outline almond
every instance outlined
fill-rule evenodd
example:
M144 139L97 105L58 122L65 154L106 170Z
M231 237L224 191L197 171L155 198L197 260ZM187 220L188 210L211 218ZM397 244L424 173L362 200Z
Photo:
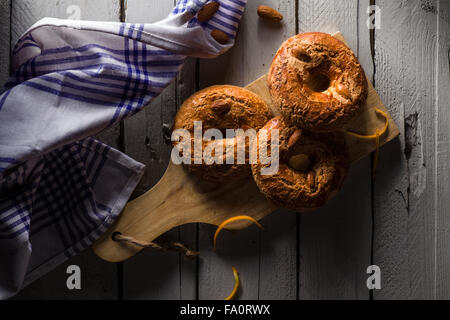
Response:
M273 118L266 126L266 129L269 131L274 129L278 129L280 125L280 121L278 117L277 118Z
M307 178L307 182L309 186L311 189L315 189L315 173L312 171L308 173Z
M289 160L289 166L294 169L298 171L302 171L303 172L307 171L310 165L310 161L308 155L304 154L293 155Z
M301 135L301 130L299 129L297 129L291 136L288 141L288 148L290 148L296 144L299 139Z
M257 10L258 15L262 18L273 22L280 22L283 18L282 14L276 10L268 6L264 5L260 5Z
M197 19L199 22L205 22L211 19L214 14L215 14L219 7L220 6L218 2L210 2L206 4L199 10L198 14Z
M351 94L348 88L343 84L339 82L337 85L336 90L341 96L349 100L351 100Z
M215 40L221 44L225 44L228 42L229 38L227 35L227 34L220 30L214 29L213 31L212 29L211 35Z
M312 59L309 55L304 49L300 48L294 48L291 52L294 57L304 62L310 62Z
M231 108L228 103L224 102L225 101L218 100L213 103L211 107L212 110L215 114L222 115L229 112Z

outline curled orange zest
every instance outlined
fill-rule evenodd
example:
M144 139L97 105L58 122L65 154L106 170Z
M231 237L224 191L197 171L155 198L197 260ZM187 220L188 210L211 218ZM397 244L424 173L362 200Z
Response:
M378 162L379 155L380 139L380 133L378 129L376 131L376 150L374 155L372 171L372 176L375 177L376 170Z
M261 230L264 230L263 226L256 220L252 217L244 215L240 215L242 216L236 216L228 219L221 223L218 227L214 235L213 244L214 250L216 247L216 242L218 235L223 228L228 224L235 221L242 220L247 220L251 221L257 225Z
M380 114L385 118L385 125L382 131L378 129L376 129L376 131L374 135L362 135L351 131L347 131L347 133L355 137L363 139L375 139L376 147L374 158L373 162L372 175L375 176L375 174L378 162L379 155L380 141L380 136L381 136L387 131L388 125L388 117L387 113L375 107L375 111Z
M231 293L225 300L229 300L233 299L237 292L239 288L240 282L239 275L237 270L233 265L232 268L235 281L235 283L233 291Z
M377 131L376 134L370 135L364 135L356 133L351 131L347 131L347 133L358 138L365 139L376 139L383 135L383 134L387 131L389 122L388 121L388 117L387 113L377 108L374 108L376 112L382 115L385 119L385 125L382 131L381 132L377 129L378 133Z

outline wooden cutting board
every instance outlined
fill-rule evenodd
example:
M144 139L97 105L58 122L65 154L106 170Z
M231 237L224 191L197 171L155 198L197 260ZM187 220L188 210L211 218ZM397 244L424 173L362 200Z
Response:
M113 226L93 245L94 252L102 259L112 262L118 262L128 259L143 249L136 246L122 244L112 241L112 234L116 231L143 241L152 241L168 231L178 226L190 223L205 223L217 225L229 218L238 215L249 215L259 220L278 209L261 194L251 176L247 180L218 185L202 181L188 173L183 166L177 166L171 162L163 176L156 186L143 195L127 204L124 210ZM377 128L383 128L385 121L374 112L375 107L388 112L369 80L369 92L365 107L361 115L344 129L364 134L373 134ZM362 140L346 134L351 161L354 162L374 151L376 147L374 140ZM263 98L270 107L275 115L280 114L271 99L266 80L266 74L246 87ZM380 145L384 145L399 135L399 129L389 114L389 123L388 130L380 139ZM233 229L238 230L246 227L251 223L244 221L239 221L227 226L227 229ZM332 35L345 42L341 33Z

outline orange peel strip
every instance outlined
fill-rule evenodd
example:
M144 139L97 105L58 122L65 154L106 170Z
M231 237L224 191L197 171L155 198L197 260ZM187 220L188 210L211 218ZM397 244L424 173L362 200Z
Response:
M376 144L376 148L374 156L372 171L372 176L374 177L375 175L378 162L379 155L380 141L380 136L381 136L387 131L389 122L388 121L388 117L387 113L377 108L374 108L377 113L382 115L385 119L385 125L382 131L380 131L377 127L375 135L362 135L351 131L347 131L348 134L358 138L365 139L375 139Z
M230 295L226 298L225 299L225 300L229 300L233 299L237 292L239 288L240 282L239 275L237 269L233 266L232 265L233 274L235 281L235 283L234 288Z
M378 162L379 155L380 141L380 132L377 128L376 133L376 148L373 160L372 175L374 178L375 176L376 170Z
M381 136L387 131L389 123L387 113L377 108L374 108L376 112L382 115L385 119L385 125L381 132L377 129L378 132L376 134L370 135L364 135L356 133L352 131L347 131L348 134L358 138L365 139L379 139L380 135Z
M244 215L240 215L242 216L236 216L228 219L221 223L218 227L214 235L213 244L214 250L216 247L216 241L219 234L224 227L228 224L235 221L242 220L247 220L251 221L255 224L262 230L264 230L263 226L255 219L252 217Z

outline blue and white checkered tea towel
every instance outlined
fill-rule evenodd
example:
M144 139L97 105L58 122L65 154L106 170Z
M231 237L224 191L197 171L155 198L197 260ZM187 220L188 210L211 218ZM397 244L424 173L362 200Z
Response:
M58 264L86 248L102 234L117 218L142 175L143 165L91 137L106 128L141 110L171 82L180 70L187 56L202 57L214 57L224 52L234 44L234 37L247 0L220 0L220 9L208 23L199 23L194 16L208 0L181 0L168 18L153 24L134 24L61 20L48 18L41 20L27 31L14 49L12 60L12 76L0 98L0 298L6 298L16 293L24 284L32 281ZM225 45L218 44L210 35L211 29L220 29L229 35L230 41Z

